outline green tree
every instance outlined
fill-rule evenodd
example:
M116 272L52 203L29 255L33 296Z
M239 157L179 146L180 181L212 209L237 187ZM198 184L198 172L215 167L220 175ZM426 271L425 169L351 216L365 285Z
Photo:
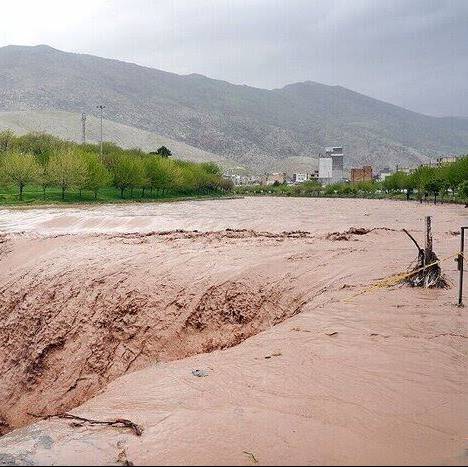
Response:
M448 185L452 192L452 195L454 195L460 185L464 180L468 180L468 156L459 158L455 163L448 164L441 168L442 176L446 181Z
M383 188L388 192L399 192L404 189L405 189L407 178L408 177L406 173L401 171L398 171L393 174L389 176L387 176L383 182Z
M1 132L0 133L0 153L5 153L8 151L12 151L16 145L16 138L12 130L5 130Z
M432 188L428 185L435 177L435 168L430 166L419 166L412 174L412 181L418 193L418 198L421 203L423 200L423 196L426 197L429 193L428 188Z
M216 164L213 162L206 162L199 164L199 166L202 170L208 174L214 175L217 176L222 176L222 171L220 167Z
M41 166L41 173L39 178L39 182L42 188L43 196L44 201L46 198L46 189L50 186L51 182L50 178L48 174L48 164Z
M155 154L161 157L166 158L172 156L172 152L166 147L164 146L159 147L156 152L154 152L150 154Z
M94 197L96 200L100 189L110 185L112 178L110 173L101 160L99 155L92 153L84 153L82 157L87 167L87 172L83 187L84 188L93 192L94 193Z
M123 154L117 157L112 168L114 185L120 190L121 198L124 198L124 193L126 189L130 189L133 196L133 189L136 187L141 186L145 178L145 170L141 158L140 158Z
M2 177L6 183L17 186L19 191L19 199L23 200L23 192L25 185L38 181L41 171L40 167L36 161L34 155L30 154L21 154L17 152L7 153L2 162L2 168L1 166Z
M51 135L43 133L34 132L23 135L17 138L17 146L20 151L34 154L40 164L45 165L47 164L49 158L53 153L62 152L67 149L71 149L75 144L61 140Z
M51 185L58 186L61 190L61 197L64 201L66 191L73 187L83 186L87 176L87 166L80 154L75 151L69 149L62 152L57 153L50 156L47 166L47 175Z
M460 184L458 188L458 192L461 198L464 199L465 203L465 208L467 208L468 206L468 179L466 179Z
M145 175L148 182L148 185L151 191L156 190L157 193L164 193L172 188L175 188L175 166L174 162L164 158L150 156L145 161Z
M319 196L322 190L322 187L320 183L316 180L309 180L307 181L299 184L294 187L294 191L298 194L303 195L310 196L314 195Z
M357 190L358 193L363 193L366 195L368 195L375 192L376 191L376 187L374 182L370 181L364 181L354 184L354 185Z
M405 175L403 179L402 180L402 187L405 191L406 193L406 197L407 201L409 201L416 187L414 177L410 174L405 173Z
M431 193L434 197L434 204L438 203L437 202L437 197L442 189L443 187L443 180L436 178L432 178L427 181L425 185L425 188L430 195Z

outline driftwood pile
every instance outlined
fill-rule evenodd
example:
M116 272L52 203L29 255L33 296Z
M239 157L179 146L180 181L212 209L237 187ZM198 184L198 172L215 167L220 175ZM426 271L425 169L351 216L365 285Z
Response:
M433 250L433 242L431 224L431 217L427 216L426 219L426 226L425 249L421 248L413 236L405 229L403 230L415 244L418 250L418 257L416 265L410 270L404 282L413 287L436 288L444 288L448 287L448 283L442 272L439 259Z

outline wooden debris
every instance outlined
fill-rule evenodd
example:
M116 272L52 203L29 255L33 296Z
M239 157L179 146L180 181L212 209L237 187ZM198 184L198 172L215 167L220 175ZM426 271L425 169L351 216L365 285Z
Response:
M126 419L119 419L108 421L95 420L77 416L67 413L63 413L65 414L58 415L57 418L65 419L69 419L74 421L72 425L78 426L82 426L86 424L93 425L100 425L111 426L119 428L128 428L137 436L141 436L143 432L143 428L131 421Z
M266 359L271 359L273 357L277 357L282 356L282 353L280 352L276 352L272 354L264 357Z
M433 241L431 223L431 217L427 215L426 222L425 249L421 248L415 238L405 229L402 230L414 243L418 250L418 257L416 265L411 272L415 272L409 275L405 278L404 282L413 287L436 288L444 288L448 287L448 283L442 273L440 266L440 262L437 256L433 250Z
M243 451L243 453L247 455L254 464L258 464L258 460L254 454L250 452L246 451Z
M127 453L125 448L120 441L117 445L119 452L117 458L117 463L121 465L128 466L133 466L134 464L133 462L128 459Z

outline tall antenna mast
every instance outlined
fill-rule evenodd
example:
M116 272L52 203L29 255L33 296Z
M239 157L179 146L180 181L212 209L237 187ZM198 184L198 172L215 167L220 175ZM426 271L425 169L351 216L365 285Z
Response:
M103 110L105 107L105 106L101 104L96 107L100 110L100 154L102 160L103 152Z
M86 114L84 113L83 112L81 116L82 126L82 144L85 144L86 142Z

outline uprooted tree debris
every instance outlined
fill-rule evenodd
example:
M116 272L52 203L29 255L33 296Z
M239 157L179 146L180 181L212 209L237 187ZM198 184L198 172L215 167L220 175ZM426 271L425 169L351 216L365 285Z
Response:
M125 419L118 419L106 421L90 419L74 415L67 413L45 416L38 415L30 413L30 415L36 418L41 418L45 419L56 418L72 420L71 427L79 427L87 425L99 425L110 426L120 428L125 428L129 429L137 436L141 436L143 433L143 428L135 423L129 420Z
M448 283L444 276L440 267L440 263L439 259L433 250L433 242L431 224L431 218L429 215L426 219L426 225L425 248L421 248L416 240L405 228L403 230L415 244L418 250L418 256L417 263L406 277L404 282L413 287L436 288L444 288L448 287Z

